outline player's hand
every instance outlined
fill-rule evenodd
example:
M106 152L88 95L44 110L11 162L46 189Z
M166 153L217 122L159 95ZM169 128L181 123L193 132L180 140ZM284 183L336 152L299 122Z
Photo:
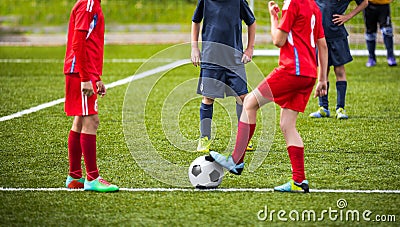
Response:
M97 93L103 97L106 93L106 88L104 84L101 80L100 80L96 82L97 89Z
M87 81L85 82L81 82L81 90L85 96L89 97L94 94L94 91L93 86L91 81Z
M244 51L241 61L242 63L246 64L252 61L253 52L253 48L248 48Z
M334 14L333 17L332 22L337 25L340 26L342 25L350 19L348 15L346 15Z
M269 1L268 4L269 11L271 16L276 17L274 18L278 18L278 14L280 11L279 6L273 1Z
M327 94L327 82L325 81L319 81L316 86L314 97L314 98L324 96Z
M192 63L195 67L200 66L200 51L198 47L192 47L191 54L191 61Z

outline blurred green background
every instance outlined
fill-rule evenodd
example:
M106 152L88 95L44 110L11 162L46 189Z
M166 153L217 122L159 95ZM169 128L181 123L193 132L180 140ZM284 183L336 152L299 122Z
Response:
M125 0L102 0L102 4L108 27L119 25L140 24L156 24L180 25L172 29L182 31L190 31L191 17L196 6L198 0L139 0L135 1ZM67 26L70 11L75 2L74 0L2 0L0 6L0 25L5 29L17 31L32 32L42 32L47 29L40 30L39 27L54 26ZM267 1L263 0L248 0L249 4L254 6L254 12L256 16L259 29L268 29L269 18L267 15ZM364 27L362 14L359 14L346 25L351 32L364 33ZM392 18L396 34L400 29L400 2L394 1L391 6L392 12ZM351 2L349 10L355 7L357 3ZM278 4L282 6L283 0L277 0Z

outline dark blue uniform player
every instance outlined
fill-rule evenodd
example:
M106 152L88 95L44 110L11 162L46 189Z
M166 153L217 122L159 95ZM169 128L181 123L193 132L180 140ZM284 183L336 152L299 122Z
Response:
M203 96L200 108L200 131L201 135L197 149L197 151L201 151L208 152L211 142L211 124L213 112L213 104L215 98L224 98L225 96L234 96L236 99L236 111L239 119L242 111L242 104L245 96L248 92L246 75L244 64L250 62L252 58L254 47L256 24L254 15L248 5L247 0L199 0L192 19L192 28L191 37L192 43L191 60L194 66L201 66L201 69L197 92ZM242 21L244 21L248 27L248 42L247 47L243 52L242 35ZM201 55L199 49L198 42L201 21L203 21L202 34L202 48ZM248 150L254 150L253 145L249 143Z
M385 47L387 51L387 62L389 66L396 66L397 64L393 48L393 29L391 19L390 6L391 0L369 0L368 7L364 11L364 19L366 27L366 32L365 36L367 47L369 54L368 62L366 64L367 67L372 67L377 64L376 59L375 51L376 45L378 23L380 28L382 35Z
M336 119L347 119L348 117L344 109L345 105L345 99L347 88L347 82L345 68L345 64L352 61L353 59L350 52L348 41L348 34L343 24L349 20L368 6L368 0L355 0L358 6L348 14L344 14L349 5L352 0L315 0L321 11L323 19L323 25L328 48L328 70L327 74L329 76L330 66L334 66L334 70L336 77L337 103L336 108ZM319 110L310 114L310 117L315 118L330 117L330 114L328 102L328 92L327 95L319 97ZM329 91L329 80L328 82L328 89Z

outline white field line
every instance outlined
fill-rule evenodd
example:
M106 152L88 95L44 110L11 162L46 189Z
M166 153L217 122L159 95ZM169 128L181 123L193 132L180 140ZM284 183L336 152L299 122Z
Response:
M279 50L277 49L271 50L263 49L265 50L259 49L255 49L253 55L256 56L279 56ZM368 56L368 51L366 50L350 50L352 56ZM387 54L386 50L376 50L375 53L378 56L386 56ZM400 50L395 50L394 53L396 56L400 56Z
M29 108L19 112L6 116L0 117L0 122L10 120L15 118L20 117L24 115L36 112L46 108L54 106L64 102L65 100L65 98L61 98L47 103L41 104L37 106Z
M25 63L29 64L30 63L64 63L64 59L0 59L0 63L21 63L21 64ZM104 59L104 63L143 63L148 61L150 59ZM161 58L159 59L153 59L150 61L155 62L160 62L160 63L164 62L166 63L176 61L173 59L169 59Z
M186 59L182 60L179 60L166 65L162 66L137 74L128 77L124 79L119 80L106 85L106 88L111 88L125 84L129 83L129 82L143 78L158 73L166 71L185 64L189 63L190 61ZM21 116L39 111L46 108L51 107L64 102L66 98L61 98L56 100L33 107L7 116L0 117L0 122L1 122L13 119Z
M202 189L182 188L120 188L120 191L135 192L262 192L271 192L275 191L271 188L228 188L210 189L200 190ZM343 189L345 190L339 189L310 189L310 193L337 193L360 194L400 194L400 190L350 190ZM0 192L14 192L18 191L29 192L56 192L60 191L75 192L81 192L85 190L81 189L77 189L57 188L8 188L0 187Z

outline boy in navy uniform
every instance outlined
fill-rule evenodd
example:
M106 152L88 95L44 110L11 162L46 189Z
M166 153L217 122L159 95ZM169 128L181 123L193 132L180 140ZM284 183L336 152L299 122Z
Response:
M192 19L191 41L192 40L191 60L194 66L200 66L201 69L197 92L203 96L200 108L200 138L197 151L208 152L211 142L211 124L213 113L213 105L215 98L224 98L225 96L234 96L236 99L236 111L239 119L242 111L242 103L246 94L248 93L246 75L244 64L250 62L252 58L254 46L256 25L255 18L246 0L199 0ZM242 35L242 21L244 21L248 27L248 42L247 47L243 52ZM199 49L198 42L201 21L203 21L202 36L202 49L201 54ZM247 150L254 150L250 142Z
M376 65L376 58L375 53L377 33L377 25L379 24L382 33L384 44L386 48L387 52L387 62L389 66L396 66L397 64L394 54L393 45L393 30L391 21L390 10L390 4L393 0L369 0L368 7L364 11L364 19L366 27L366 32L365 36L367 47L369 54L369 58L366 64L367 67L371 67Z
M329 75L330 66L333 66L336 77L337 103L336 108L336 119L347 119L348 117L345 111L345 99L347 88L347 79L344 65L352 61L353 59L351 55L347 38L348 36L344 23L352 18L364 9L368 4L368 0L356 0L357 7L347 14L344 14L349 5L351 0L333 0L328 1L322 0L315 0L321 11L323 19L323 25L328 48L328 62L327 75ZM328 102L328 92L325 96L319 97L319 107L318 111L311 113L309 117L316 118L330 117L330 114ZM329 92L329 80L328 82L328 90Z

